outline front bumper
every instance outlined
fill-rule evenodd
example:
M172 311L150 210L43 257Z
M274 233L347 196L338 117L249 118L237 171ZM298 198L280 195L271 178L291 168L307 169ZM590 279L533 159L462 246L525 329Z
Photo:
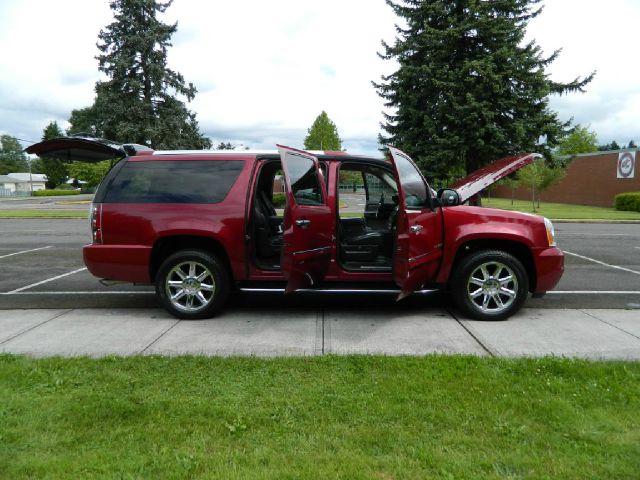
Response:
M564 272L564 254L558 247L549 247L548 248L534 249L533 253L537 279L535 288L533 293L537 294L544 293L554 288L561 278Z

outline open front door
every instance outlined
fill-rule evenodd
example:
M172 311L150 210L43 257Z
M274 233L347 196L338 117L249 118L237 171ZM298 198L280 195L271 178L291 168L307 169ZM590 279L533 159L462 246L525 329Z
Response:
M333 242L334 217L328 205L326 188L317 158L306 152L283 146L277 145L281 157L285 180L287 198L283 222L284 233L283 237L284 243L282 251L281 268L287 281L286 293L302 288L318 284L324 277L330 262Z
M441 262L443 237L441 212L441 208L433 208L434 203L427 183L418 168L408 155L397 149L389 146L389 148L398 179L399 205L394 256L394 280L400 286L401 290L398 300L402 299L421 287L436 276Z

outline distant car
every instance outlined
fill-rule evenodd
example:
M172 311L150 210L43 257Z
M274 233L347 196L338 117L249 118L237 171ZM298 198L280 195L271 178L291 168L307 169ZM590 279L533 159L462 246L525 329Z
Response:
M92 243L84 247L84 262L97 278L155 284L157 294L164 307L177 318L194 319L210 317L221 309L232 289L257 290L282 289L285 293L303 289L355 291L397 289L399 300L419 289L448 289L462 313L481 320L503 320L522 307L529 291L541 295L555 286L563 273L563 254L556 246L553 224L543 216L461 205L484 188L534 160L537 154L526 154L503 159L455 183L454 188L434 193L408 155L390 146L390 161L335 152L306 152L283 146L272 152L232 151L153 151L144 147L86 138L70 137L45 141L28 148L29 154L88 161L121 158L104 179L95 195L91 211ZM349 215L340 212L340 179L346 172L361 179L364 187L363 210ZM282 214L273 206L274 180L284 173L287 202Z

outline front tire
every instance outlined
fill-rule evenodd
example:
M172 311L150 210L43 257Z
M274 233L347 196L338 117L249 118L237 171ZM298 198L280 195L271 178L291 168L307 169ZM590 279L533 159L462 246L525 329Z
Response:
M223 306L227 300L230 288L230 280L227 270L219 259L205 251L199 250L181 250L171 255L161 264L156 277L156 293L165 309L175 317L188 320L209 318L215 315Z
M498 321L506 319L518 311L523 305L528 295L529 283L528 275L521 262L512 255L506 252L497 250L482 250L471 254L461 260L454 273L452 283L452 296L457 306L465 315L479 320Z

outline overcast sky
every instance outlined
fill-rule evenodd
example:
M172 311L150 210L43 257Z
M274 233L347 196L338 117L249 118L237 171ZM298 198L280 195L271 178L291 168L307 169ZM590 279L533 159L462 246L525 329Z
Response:
M234 2L186 0L175 0L164 18L168 22L179 21L169 54L169 65L195 84L199 92L189 108L196 112L203 133L216 142L226 141L251 147L273 149L276 142L301 147L308 127L323 109L337 125L344 147L353 153L376 154L383 104L370 83L393 70L393 64L377 58L382 38L392 42L396 17L383 0L238 0ZM99 30L112 21L107 0L0 0L0 131L28 141L38 141L46 124L54 119L65 129L71 110L88 106L93 102L95 81L99 79L95 46ZM554 80L568 81L597 69L597 76L584 93L553 98L551 104L561 117L594 128L601 143L640 141L640 67L636 57L637 25L640 15L639 0L547 0L544 13L530 24L529 33L548 54L560 47L563 52L548 71Z

